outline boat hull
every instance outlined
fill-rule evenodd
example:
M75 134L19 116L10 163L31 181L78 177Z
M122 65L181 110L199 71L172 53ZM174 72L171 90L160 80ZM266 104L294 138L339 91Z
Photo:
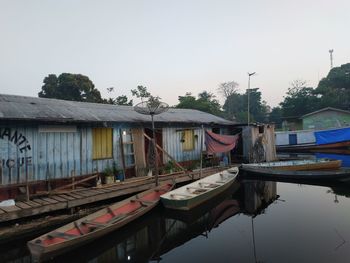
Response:
M281 146L283 145L277 146L276 145L276 150L279 152L292 152L299 151L301 152L318 151L334 149L348 149L350 146L350 141L345 141L343 142L334 143L319 145L313 144L301 145L303 144L295 145L289 145Z
M267 169L274 169L286 171L298 171L321 170L333 170L338 169L341 167L342 161L340 160L299 160L295 161L290 161L272 162L268 163L250 164L242 164L243 169L247 168L258 169L256 168Z
M234 181L231 182L207 193L197 197L195 197L189 200L179 200L175 201L167 199L162 199L162 203L166 208L171 209L187 211L192 209L197 206L201 204L223 192L227 189L232 185Z
M267 168L250 168L246 167L241 169L242 173L241 174L241 178L246 178L253 177L259 179L285 180L290 181L295 181L300 180L304 181L325 182L350 182L350 169L342 169L327 171L286 171Z
M154 208L159 202L160 193L157 199L146 206L142 207L135 213L131 212L128 216L114 224L107 223L105 227L102 227L92 232L59 242L48 245L45 245L45 240L48 240L50 235L55 232L66 233L78 226L82 227L82 222L91 221L99 217L103 216L104 213L108 212L108 208L102 209L92 214L77 220L73 223L68 224L28 242L27 245L34 261L41 261L58 255L88 243L101 237L124 226L135 219L140 217ZM115 210L132 202L137 198L141 198L146 195L152 193L155 189L152 189L131 197L123 201L114 204L108 207ZM166 188L164 185L157 188L155 192L159 192L157 189L164 189L164 193L170 190L171 186L167 185Z
M172 191L166 194L161 196L161 200L164 206L169 209L173 209L178 210L187 211L192 209L223 192L227 189L233 184L238 173L238 168L234 168L234 172L225 172L212 175L205 178L184 186L178 189ZM212 188L205 187L206 183L207 184L216 186ZM191 192L190 189L196 189ZM199 193L195 193L195 191L199 191ZM177 195L180 198L176 198ZM226 173L225 176L223 173Z

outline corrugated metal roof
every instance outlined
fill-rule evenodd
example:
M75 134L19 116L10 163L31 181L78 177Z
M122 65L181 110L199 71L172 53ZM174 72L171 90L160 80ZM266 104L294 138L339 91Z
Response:
M150 116L140 114L134 111L133 107L129 106L117 106L113 105L70 101L42 98L0 94L0 120L28 120L62 122L150 122ZM171 108L166 112L155 116L155 122L174 123L192 123L207 124L232 125L234 122L200 111L188 109L175 109Z

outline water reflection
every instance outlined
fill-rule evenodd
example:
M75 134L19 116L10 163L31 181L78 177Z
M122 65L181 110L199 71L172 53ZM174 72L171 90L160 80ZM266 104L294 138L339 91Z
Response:
M315 153L316 158L327 158L331 159L340 160L342 161L342 167L350 167L350 151L347 150L346 152L344 149L344 151L340 153L336 153L332 152L333 153Z
M98 243L102 251L96 251L96 244L84 248L56 259L55 261L60 262L67 261L74 255L78 254L80 261L95 262L136 262L161 261L163 255L199 236L209 238L211 231L230 218L241 213L254 216L264 212L268 205L272 203L276 198L276 182L251 181L241 185L237 184L223 194L190 212L186 212L172 211L159 209L138 222L129 226L127 231L120 231ZM79 255L84 254L83 258Z
M350 190L348 186L342 185L335 185L326 187L273 182L269 181L250 180L236 184L230 189L218 197L188 213L162 209L161 207L124 228L81 248L51 260L51 262L89 262L93 263L106 262L210 262L214 261L225 262L345 262L350 255L350 251L347 243L350 239L349 215L350 207ZM30 258L22 243L19 247L0 251L0 258L6 262L30 262Z

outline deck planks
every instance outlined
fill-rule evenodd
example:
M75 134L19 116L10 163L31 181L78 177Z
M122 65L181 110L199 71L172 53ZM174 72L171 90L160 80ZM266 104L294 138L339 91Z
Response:
M53 211L81 206L104 200L127 195L142 191L147 190L155 186L155 182L154 179L147 179L143 180L140 179L127 181L113 185L83 189L78 189L68 192L52 194L47 197L37 197L29 201L16 202L16 206L6 207L0 207L0 222L4 222L21 218L33 216ZM176 176L176 183L184 182L199 178L199 174L194 174L190 176L187 174L180 174ZM173 176L160 177L160 183L173 183ZM213 170L209 172L203 172L203 177L210 175L219 171L220 170Z
M58 195L53 195L51 196L50 197L50 198L55 200L59 202L64 202L68 201L68 200Z
M1 209L6 212L8 212L6 213L17 211L22 209L20 208L15 205L13 206L2 206Z
M36 198L34 199L33 200L33 201L40 204L41 205L46 205L50 204L50 203L46 201L41 199L42 198Z
M57 196L65 199L69 201L70 200L74 200L77 199L71 196L69 196L65 194L60 194Z
M16 202L16 206L20 207L22 209L26 209L33 208L31 206L23 202Z
M66 195L73 197L76 199L80 199L85 197L82 195L80 195L76 193L71 192L73 193L66 193Z
M55 204L59 202L59 201L56 200L51 198L45 197L40 199L42 199L42 200L47 202L51 204Z
M38 207L42 205L38 203L33 201L26 201L22 202L32 207Z

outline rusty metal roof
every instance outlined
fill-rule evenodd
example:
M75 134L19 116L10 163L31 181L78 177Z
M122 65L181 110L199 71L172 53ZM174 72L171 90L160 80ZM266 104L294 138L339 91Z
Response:
M133 106L119 106L113 105L71 101L42 98L0 94L0 120L23 120L34 121L57 122L125 122L129 123L138 122L150 122L150 116L140 114L134 111ZM188 109L180 109L170 108L167 112L154 116L155 122L166 123L188 123L230 125L235 123L224 119L214 115L196 110Z

